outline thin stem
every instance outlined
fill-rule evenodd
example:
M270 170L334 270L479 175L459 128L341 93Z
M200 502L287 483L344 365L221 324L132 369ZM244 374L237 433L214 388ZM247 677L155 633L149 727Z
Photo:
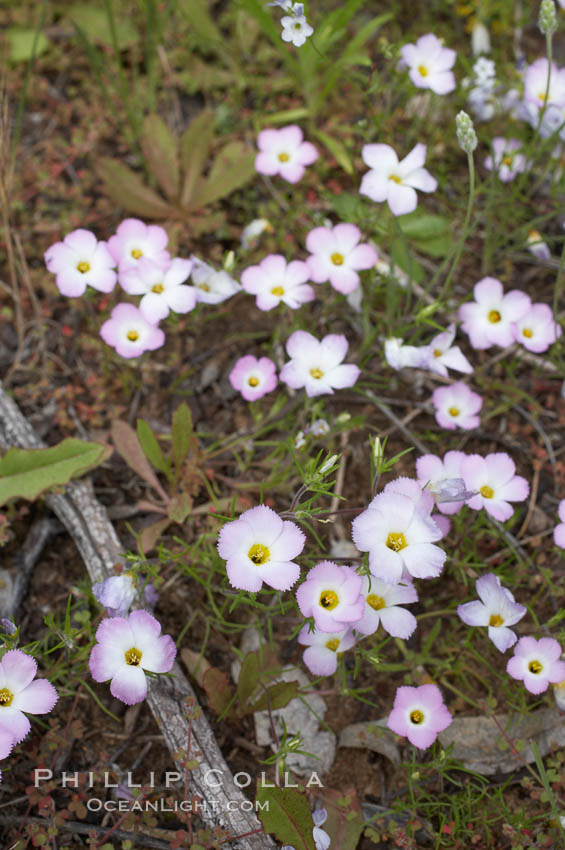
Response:
M471 215L473 207L475 192L475 171L473 153L467 153L467 157L469 170L469 192L467 204L466 214L463 225L461 236L457 245L451 267L442 289L441 297L446 300L449 298L454 274L457 267L465 244L469 233Z

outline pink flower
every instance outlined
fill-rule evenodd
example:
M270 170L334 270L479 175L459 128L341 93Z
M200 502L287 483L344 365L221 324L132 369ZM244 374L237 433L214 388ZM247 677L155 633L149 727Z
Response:
M524 501L529 495L529 485L525 478L515 475L515 464L507 453L490 453L484 458L477 454L468 455L461 463L461 474L469 490L479 492L467 501L467 505L474 510L479 510L484 507L486 511L496 519L503 522L509 519L513 513L513 508L509 503L513 501Z
M120 274L129 268L135 267L141 258L150 259L163 268L167 267L170 261L170 256L166 248L168 241L168 235L165 229L156 225L147 225L137 218L128 218L121 222L116 233L108 240L108 248L118 267Z
M398 371L405 367L412 368L425 368L427 360L427 351L422 347L418 347L404 344L402 338L387 338L384 344L384 352L387 363L390 367Z
M513 323L519 322L531 310L531 301L527 294L518 290L513 290L504 294L502 283L495 278L485 277L474 286L474 302L466 303L459 308L459 318L463 322L462 328L469 335L471 344L474 348L485 349L493 345L504 347L511 345L514 340L514 330Z
M364 511L352 522L352 537L359 551L369 551L369 569L374 576L390 584L396 584L403 579L404 570L415 578L437 577L441 572L446 559L446 553L433 543L442 537L441 531L430 517L427 503L424 510L421 502L415 503L410 496L388 491L378 494Z
M385 144L373 144L365 145L362 150L363 161L372 169L362 179L359 192L377 202L387 202L392 213L397 217L414 211L417 206L417 191L432 192L437 189L437 182L424 167L427 147L419 142L403 160L399 161L393 148Z
M546 93L549 70L548 58L544 57L535 61L527 67L524 76L524 99L532 108L532 118L537 116L544 104L559 106L565 106L565 68L559 69L555 63L551 64L549 92L546 101Z
M523 146L522 142L514 138L508 139L497 137L492 140L492 145L494 157L490 155L485 158L484 163L485 168L490 171L494 168L498 173L500 181L506 183L511 181L520 173L524 172L526 168L526 159L523 154L517 153Z
M304 387L309 397L325 394L333 394L334 389L348 388L355 384L360 374L360 369L355 365L341 363L347 354L348 344L345 336L329 334L320 341L306 331L294 331L287 340L286 349L291 360L284 365L280 374L280 380L296 390Z
M473 392L464 382L457 382L449 386L437 388L433 393L432 399L435 409L435 418L440 426L450 430L454 430L459 427L465 430L470 430L476 428L480 425L480 418L478 413L482 407L483 401L481 396Z
M337 632L362 618L364 607L364 600L361 594L362 579L352 567L338 565L330 561L323 561L310 570L306 578L296 591L297 602L300 610L305 617L314 617L316 627L323 632Z
M34 679L37 672L37 663L32 657L20 650L10 650L5 653L0 662L0 730L4 730L12 736L15 744L21 742L31 730L30 722L23 712L31 714L47 714L52 710L59 696L53 685L45 679Z
M295 309L308 302L313 300L315 296L313 288L305 282L309 279L309 270L306 262L295 260L287 264L283 256L271 254L264 258L259 265L250 266L242 272L241 281L244 291L257 296L256 301L258 308L264 311L269 311L282 302L291 308Z
M501 585L500 579L492 573L487 573L479 578L476 582L476 590L481 601L472 601L458 606L457 612L461 620L469 626L482 627L488 627L488 636L500 652L504 652L516 643L517 636L508 626L515 625L526 613L526 607L515 602L513 594Z
M425 749L432 745L436 739L439 732L447 728L452 723L452 716L444 704L440 690L436 685L428 684L417 687L410 687L402 686L397 690L392 711L387 720L387 725L395 734L406 736L412 744L420 749Z
M440 457L430 454L424 455L417 459L416 464L417 477L422 487L427 485L434 498L439 511L444 514L450 515L458 512L463 506L469 495L461 474L461 464L466 454L459 451L450 451L445 454L443 461Z
M303 141L303 132L296 124L279 129L266 129L260 132L257 139L259 150L255 162L255 168L259 173L271 176L278 174L284 179L291 183L296 183L304 176L305 166L311 165L318 157L318 152L312 143Z
M316 227L307 235L306 246L311 255L307 259L311 279L318 284L329 280L334 289L346 296L358 287L360 280L357 270L371 269L377 262L378 256L374 248L366 243L360 244L361 231L353 224L342 223L332 227Z
M14 737L8 730L0 728L0 759L4 759L8 756L12 749L14 744ZM0 771L0 783L2 779L2 775Z
M408 66L410 70L409 76L414 85L420 88L427 88L441 95L449 93L455 89L456 85L454 73L450 70L453 66L456 58L456 52L443 46L441 41L433 34L427 34L420 37L415 44L404 45L401 49L401 56L404 64Z
M473 368L458 346L453 345L455 334L455 324L450 324L448 330L437 335L432 339L431 343L422 350L423 363L421 368L426 368L437 374L447 377L449 368L460 372L469 374L473 372Z
M230 373L229 378L231 384L234 389L240 392L244 399L251 402L257 400L276 388L277 382L276 366L273 361L266 357L258 359L251 355L247 355L238 359Z
M217 545L220 557L227 561L226 569L230 584L234 587L253 592L259 591L264 583L278 590L288 590L296 583L300 573L300 567L292 560L302 552L305 541L305 535L296 524L290 521L284 521L269 507L263 505L244 511L238 520L224 525L220 532Z
M155 324L168 316L170 311L184 314L193 310L197 302L197 293L195 287L182 284L189 278L192 268L192 260L175 258L166 266L160 265L152 260L142 258L135 266L120 272L120 284L127 293L133 295L143 295L139 305L140 312L150 323Z
M544 242L540 232L536 230L529 230L526 245L528 251L538 259L544 262L547 262L551 260L551 252L549 247L545 241Z
M240 284L236 281L223 269L218 271L208 264L193 255L190 258L193 264L192 279L198 301L203 303L218 304L230 298L241 290Z
M93 232L83 229L77 229L67 235L62 242L58 242L48 248L44 255L45 262L48 270L56 275L56 284L61 294L70 297L82 296L88 285L101 292L110 293L114 288L117 278L114 268L115 264L106 242L98 242Z
M311 630L307 623L298 635L298 642L308 647L305 651L303 657L304 662L310 671L317 676L327 676L332 675L336 672L338 655L353 647L355 643L355 637L349 628L332 633L324 632L318 629Z
M561 523L556 526L553 534L555 545L561 548L565 549L565 498L560 503L558 509L558 515Z
M419 601L417 591L412 584L405 585L399 584L393 585L379 580L373 577L364 576L362 580L362 594L365 600L365 607L363 615L360 620L351 625L354 630L364 635L370 635L376 632L381 623L386 632L394 637L406 639L416 630L417 622L413 614L399 606Z
M534 694L539 694L545 691L550 683L558 683L565 680L565 663L560 660L562 651L560 645L556 640L549 638L544 638L537 640L531 637L522 637L518 642L514 650L514 656L508 661L506 670L509 675L518 680L522 680L527 690Z
M168 635L161 635L161 624L146 610L134 610L127 618L119 617L106 618L100 624L96 633L97 644L92 649L89 661L89 669L95 681L104 682L111 680L110 689L111 695L129 705L143 701L147 694L147 682L144 670L155 673L165 673L171 671L177 651L172 637Z
M533 303L525 315L513 325L514 337L516 341L521 343L528 350L537 353L545 352L562 334L562 328L554 319L552 310L548 305L541 303Z
M134 580L132 574L128 573L121 573L123 574L111 576L103 581L92 585L92 590L93 594L99 603L107 609L108 616L125 616L133 602L136 595Z
M147 350L154 350L162 346L165 341L164 332L146 319L137 307L131 304L121 303L112 309L111 318L105 321L100 330L100 335L105 342L116 350L119 355L125 358L131 358L138 357Z

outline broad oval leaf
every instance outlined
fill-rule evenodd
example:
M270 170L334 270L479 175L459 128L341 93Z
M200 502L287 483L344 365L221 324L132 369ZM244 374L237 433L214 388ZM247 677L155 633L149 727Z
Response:
M104 182L104 191L118 206L127 211L148 218L166 218L178 215L178 211L167 203L155 192L144 184L141 178L127 167L112 158L102 158L95 168L97 174Z
M197 192L191 204L195 208L200 208L227 196L247 182L255 173L254 165L256 153L240 142L234 142L228 144L218 155L206 180L199 184Z
M313 835L313 822L309 804L306 795L292 788L281 788L258 785L255 802L263 804L258 809L257 814L266 832L274 835L281 843L290 845L297 850L316 850Z
M184 176L181 198L181 206L186 207L192 199L195 188L201 175L209 153L214 131L214 112L210 109L205 109L193 119L181 139L181 160Z
M161 485L147 459L135 430L128 423L118 420L114 420L111 425L111 433L113 442L118 452L130 467L158 493L164 502L168 504L170 498Z

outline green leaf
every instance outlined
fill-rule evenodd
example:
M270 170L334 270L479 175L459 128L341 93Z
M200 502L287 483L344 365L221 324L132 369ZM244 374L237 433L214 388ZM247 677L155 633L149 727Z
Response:
M416 212L410 214L398 217L397 220L402 231L408 238L420 240L436 239L449 233L451 229L451 225L448 219L438 215Z
M113 40L110 23L104 10L93 4L84 4L80 3L72 6L68 13L70 20L88 35L89 40L93 43L109 47L113 46ZM139 33L129 19L125 16L121 16L115 23L116 40L120 50L125 49L139 42Z
M189 449L193 432L192 417L190 409L187 403L183 401L176 409L173 414L171 434L172 438L172 447L173 461L177 470L181 468L188 454Z
M138 419L136 425L137 436L144 453L152 465L158 470L168 476L170 472L170 468L169 464L165 458L153 431L149 425L145 420Z
M176 523L181 524L184 522L191 511L193 502L191 497L185 493L180 493L172 498L169 503L167 510L169 518Z
M170 518L168 518L158 520L154 523L144 528L140 537L140 547L142 552L146 555L154 549L160 537L171 523Z
M133 428L128 423L115 419L111 424L111 433L113 442L118 452L128 465L156 491L165 503L169 502L169 497L161 485L147 459L137 435Z
M354 169L351 159L344 145L337 139L320 130L315 130L314 134L324 145L347 174L353 175Z
M427 254L433 257L437 257L442 258L448 255L452 247L452 239L450 235L446 235L438 238L425 240L415 240L414 245L419 252Z
M222 52L229 50L229 44L223 36L221 32L214 22L208 10L208 0L179 0L179 7L189 22L191 30L199 39L203 44L204 47L213 47Z
M354 194L345 192L340 194L330 194L329 200L333 208L342 221L349 221L354 222L358 220L362 212L363 203L359 194Z
M285 110L268 115L268 125L277 124L281 124L301 120L309 116L309 109L302 107Z
M250 652L245 657L243 661L237 686L237 690L240 707L240 710L244 710L258 685L260 672L259 669L259 660L257 652Z
M225 146L216 159L213 165L208 178L199 186L192 204L197 208L203 207L219 199L227 196L247 182L255 173L254 164L257 152L251 150L241 142L232 142Z
M297 696L300 685L297 681L288 682L284 681L276 683L267 689L252 706L250 706L247 713L251 713L257 711L283 709L291 700Z
M423 268L414 258L408 246L403 245L398 242L394 242L391 252L391 264L398 266L417 283L422 283L425 279L425 273Z
M327 811L328 815L324 830L331 836L333 844L341 850L355 850L358 844L360 835L364 828L365 822L355 788L352 787L338 791L327 788L323 790L323 804Z
M143 123L141 137L141 147L150 171L167 197L172 200L177 199L180 192L180 184L177 142L170 130L158 115L154 114L146 117Z
M112 454L111 448L103 444L89 442L73 438L67 438L53 447L38 449L28 449L10 448L0 460L0 506L12 499L21 498L33 500L50 488L66 484L71 480L98 466Z
M214 131L214 112L210 109L205 109L193 119L181 139L181 161L184 174L184 180L181 197L181 206L184 208L188 206L192 199L196 186L201 175L209 153Z
M50 46L50 40L41 32L38 33L36 29L28 29L16 27L12 27L4 30L4 35L8 43L9 49L9 58L13 63L26 62L33 58L42 55Z
M144 184L141 178L135 173L119 162L110 158L102 157L96 165L95 170L97 174L104 182L104 191L119 207L134 214L149 218L168 218L178 214L176 208L169 205L156 193Z
M258 785L256 796L256 802L261 804L256 812L266 832L272 834L283 844L289 844L297 850L316 850L313 837L312 816L309 803L305 795L292 788L274 788Z

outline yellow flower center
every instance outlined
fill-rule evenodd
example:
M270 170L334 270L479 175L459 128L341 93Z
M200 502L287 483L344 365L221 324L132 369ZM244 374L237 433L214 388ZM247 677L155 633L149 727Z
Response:
M340 643L340 639L336 638L331 638L326 642L325 647L334 652L336 652L338 648Z
M257 387L259 383L259 379L253 376L248 379L248 384L252 387Z
M143 255L143 252L139 249L136 248L131 250L131 254L132 258L136 260L140 259Z
M457 417L460 413L460 409L456 408L458 407L453 406L448 409L448 413L453 417Z
M397 184L401 184L402 183L402 179L397 175L394 174L390 175L388 179L393 181L397 183Z
M541 241L541 234L539 231L535 230L530 230L528 234L528 241L530 242L534 242Z
M534 674L539 674L543 669L542 663L537 660L532 660L528 665L528 671Z
M496 310L491 310L488 314L488 318L489 322L493 323L497 323L501 321L501 314Z
M337 252L332 254L330 258L333 264L339 266L343 265L344 260L344 256L340 253Z
M310 370L310 375L315 379L320 379L323 377L324 373L322 370L316 367Z
M80 261L77 265L77 270L83 274L89 271L91 267L89 263L85 261Z
M289 154L285 152L282 152L278 154L278 158L280 162L287 162L291 159L290 158Z
M507 165L505 166L511 167L513 163L513 157L509 155L507 155L502 158L502 164Z
M0 691L0 708L5 707L9 707L13 700L13 693L6 688L2 688Z
M270 560L270 550L262 544L255 544L248 550L248 556L253 563L258 566L264 564Z
M545 102L546 98L546 96L545 92L539 92L537 96L538 98L541 102Z
M382 609L386 607L386 603L384 599L374 594L369 594L366 599L367 603L372 609L377 611Z
M129 330L127 334L127 339L133 342L137 341L139 337L139 333L135 330Z
M413 724L420 725L424 720L424 715L420 710L415 710L410 713L410 720Z
M488 485L483 485L480 489L480 494L485 498L491 499L494 495L494 490Z
M386 542L386 546L393 551L398 552L405 548L407 544L405 537L403 533L396 533L392 532L388 534Z
M435 349L434 348L433 353L434 358L438 358L443 355L443 351L439 349Z
M162 283L158 283L153 286L151 291L157 294L161 294L164 290L164 286Z
M502 617L498 614L492 614L490 617L489 622L489 626L492 627L499 627L503 625L504 621Z
M132 666L139 666L141 661L142 656L142 652L135 647L133 647L125 652L125 660L127 665Z
M524 328L523 331L523 335L528 338L531 338L533 335L533 331L529 328Z
M339 597L334 591L330 590L323 590L320 596L319 603L323 608L327 610L331 610L337 606L339 602Z
M424 65L418 65L418 70L421 76L423 77L427 77L429 72L428 71L427 67Z
M280 286L276 286L271 289L271 294L272 294L278 297L282 297L285 293L285 291L283 287L279 285Z

